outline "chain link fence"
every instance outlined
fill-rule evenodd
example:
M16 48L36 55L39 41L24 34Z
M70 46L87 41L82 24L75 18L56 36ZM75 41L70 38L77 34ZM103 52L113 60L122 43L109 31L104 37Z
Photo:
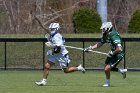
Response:
M49 48L45 46L45 43L46 39L40 38L35 38L21 39L23 38L17 39L19 38L15 39L9 38L10 39L5 38L1 38L0 41L1 42L0 45L0 69L3 70L13 69L22 70L39 70L44 69L44 65L47 61L47 57L46 53ZM87 69L103 69L104 67L104 62L106 58L106 55L104 55L96 53L90 53L92 52L86 53L80 50L73 49L67 48L69 52L69 56L71 60L70 66L78 66L79 64L83 64L83 66ZM140 63L139 59L140 55L140 51L139 47L140 45L140 38L124 38L125 56L118 66L121 68L127 68L131 70L140 70ZM71 46L83 48L95 43L101 39L98 38L66 38L66 45ZM105 52L107 53L110 49L110 45L109 47L107 43L100 48L96 50L98 51ZM61 69L58 63L56 63L56 65L51 69Z

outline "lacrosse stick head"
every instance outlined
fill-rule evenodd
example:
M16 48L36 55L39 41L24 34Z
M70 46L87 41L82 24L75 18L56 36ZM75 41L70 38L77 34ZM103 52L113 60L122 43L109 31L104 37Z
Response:
M49 42L51 39L49 34L45 34L44 36Z
M59 30L60 26L59 23L51 23L49 26L50 33L52 34Z

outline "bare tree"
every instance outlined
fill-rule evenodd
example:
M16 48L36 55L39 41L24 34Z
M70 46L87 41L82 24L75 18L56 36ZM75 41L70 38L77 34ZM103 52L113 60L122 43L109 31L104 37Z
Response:
M14 34L19 33L27 33L25 34L32 33L46 33L47 30L45 30L41 27L43 27L47 29L48 24L52 22L60 22L61 24L61 32L66 33L73 33L73 29L72 16L74 12L75 11L82 7L86 7L92 9L96 9L96 0L0 0L0 16L1 14L0 20L1 22L0 23L4 23L6 25L1 25L0 32L1 33L10 33ZM140 0L108 0L108 20L113 22L117 30L121 32L126 32L127 34L127 27L133 13L138 9L140 9ZM4 21L2 20L5 16L5 20ZM38 21L36 19L37 17ZM40 20L40 24L39 22Z
M127 30L129 22L133 13L138 9L140 9L140 1L138 0L108 0L108 5L109 9L108 7L109 13L108 11L109 17L108 15L109 20L113 22L117 30L124 33L124 32L127 33Z

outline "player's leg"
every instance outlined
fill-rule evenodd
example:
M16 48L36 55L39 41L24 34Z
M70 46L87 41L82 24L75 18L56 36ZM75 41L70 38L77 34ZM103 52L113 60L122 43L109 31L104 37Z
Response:
M44 68L43 77L45 79L47 79L49 72L50 68L55 65L53 64L55 63L48 61L48 63L46 63Z
M83 68L81 64L77 67L69 67L63 68L63 69L65 73L69 73L77 71L83 71L81 72L85 73L85 69Z
M69 73L73 72L78 71L77 67L66 67L68 68L63 68L64 73Z
M70 60L69 59L68 55L62 56L63 55L59 55L58 60L62 69L63 69L64 73L69 73L77 71L79 71L79 70L83 72L84 73L85 73L85 69L83 68L81 64L77 67L72 66L74 67L69 67ZM61 60L60 61L60 59L61 59Z
M42 80L35 82L35 84L40 85L38 86L45 85L47 84L47 79L49 72L50 68L54 65L56 60L56 56L54 55L50 56L48 56L48 61L45 65L44 67L43 78Z
M47 61L49 62L45 64L43 75L43 79L39 81L37 81L34 83L40 86L46 85L47 83L47 79L49 72L50 68L55 64L53 62Z
M107 57L106 61L105 62L104 71L106 76L106 80L104 85L102 86L109 87L110 85L110 73L111 69L110 62L112 58L111 57Z
M105 64L104 71L106 76L106 80L104 85L102 86L109 87L110 85L110 72L111 68L109 64Z
M111 70L112 71L120 72L122 74L124 79L126 78L126 75L127 69L121 69L116 67L120 62L123 58L123 56L117 55L113 57L112 58L110 62Z
M111 69L109 64L105 64L105 66L104 70L106 75L106 79L108 79L109 81L110 77L110 71Z

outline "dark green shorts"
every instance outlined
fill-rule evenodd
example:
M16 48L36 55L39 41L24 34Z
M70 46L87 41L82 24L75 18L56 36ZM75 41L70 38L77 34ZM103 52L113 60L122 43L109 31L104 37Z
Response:
M107 58L105 62L105 64L108 64L112 67L117 66L118 63L123 59L123 55L114 55L116 56L108 57Z

